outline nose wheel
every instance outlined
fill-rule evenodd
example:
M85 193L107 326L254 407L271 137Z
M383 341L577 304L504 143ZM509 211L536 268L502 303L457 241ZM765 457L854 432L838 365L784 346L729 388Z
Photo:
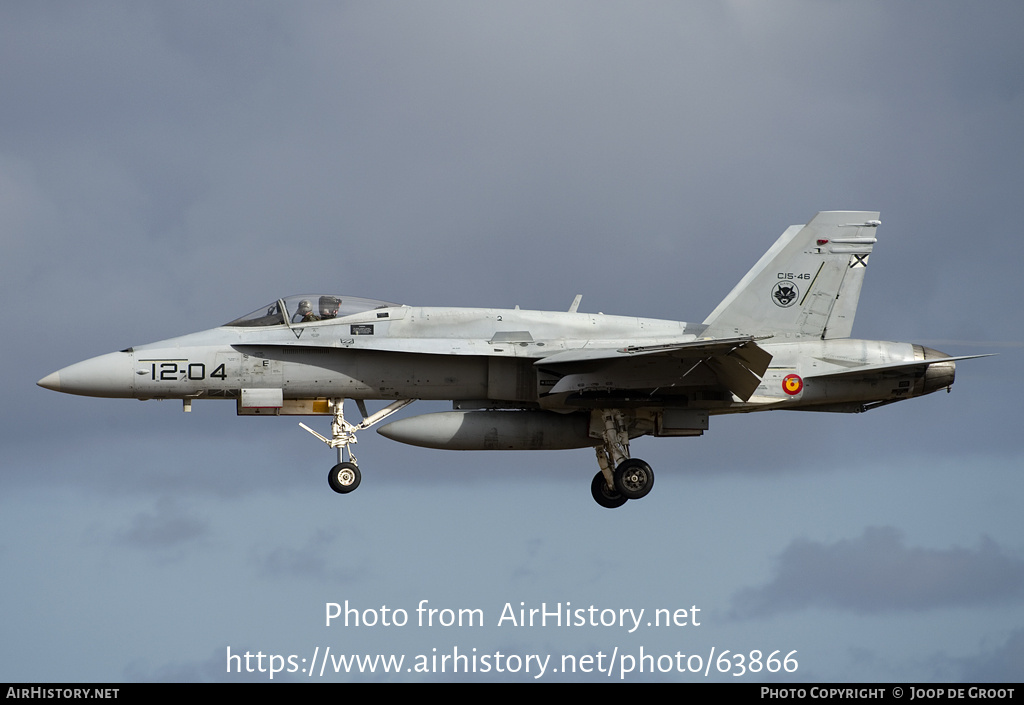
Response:
M328 482L331 488L336 492L340 494L347 494L357 489L361 481L361 473L355 463L349 462L342 462L334 466L330 471L328 475Z
M357 489L361 481L361 474L356 459L351 450L351 446L357 442L356 432L370 427L403 408L415 400L399 400L372 415L367 415L364 403L360 400L356 401L364 417L360 424L352 424L344 419L344 399L336 398L328 400L333 412L332 437L328 438L302 423L300 426L338 452L338 463L332 467L328 475L328 482L332 490L340 494L347 494ZM344 455L348 456L347 462Z

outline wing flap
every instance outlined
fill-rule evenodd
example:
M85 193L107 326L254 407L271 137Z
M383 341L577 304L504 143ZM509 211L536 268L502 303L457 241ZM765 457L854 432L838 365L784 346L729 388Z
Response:
M704 361L715 374L724 387L744 401L749 400L761 382L761 377L753 372L737 357L725 356L711 357Z
M711 371L718 385L745 401L753 395L773 356L758 345L752 337L715 340L699 340L652 346L632 346L615 349L579 349L556 354L538 361L533 365L562 376L549 390L549 394L571 393L592 390L628 392L685 386L687 376L702 363ZM663 360L667 366L658 365L655 372L651 372L641 365L644 361L657 362L656 358Z

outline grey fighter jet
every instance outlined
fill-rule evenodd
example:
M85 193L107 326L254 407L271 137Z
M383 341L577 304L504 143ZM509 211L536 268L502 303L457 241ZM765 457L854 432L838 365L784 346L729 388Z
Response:
M339 459L327 476L332 490L345 494L357 488L362 477L351 448L358 434L416 400L452 400L454 410L403 418L377 429L389 439L424 447L459 450L544 450L594 447L599 468L591 486L593 497L602 507L615 508L650 493L655 477L649 464L630 455L630 439L643 436L701 436L714 415L780 409L855 413L951 387L957 360L980 356L952 357L920 345L849 338L861 288L879 224L878 212L819 212L808 224L789 227L702 324L578 312L579 295L567 311L416 307L351 297L304 295L284 297L217 328L103 355L60 369L37 382L42 387L71 394L144 399L182 399L187 412L195 399L232 399L239 415L324 415L333 417L331 437L299 424L336 451ZM358 424L345 419L344 400L354 400L363 418ZM365 400L386 400L392 403L373 414L367 413Z

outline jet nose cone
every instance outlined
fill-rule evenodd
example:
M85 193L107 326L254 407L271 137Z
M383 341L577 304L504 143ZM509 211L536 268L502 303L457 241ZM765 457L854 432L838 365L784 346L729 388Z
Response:
M116 352L96 357L69 366L40 379L37 385L55 391L73 394L101 397L131 397L133 390L133 354L124 352Z
M60 386L60 376L59 372L54 372L37 381L37 385L54 391L61 391Z

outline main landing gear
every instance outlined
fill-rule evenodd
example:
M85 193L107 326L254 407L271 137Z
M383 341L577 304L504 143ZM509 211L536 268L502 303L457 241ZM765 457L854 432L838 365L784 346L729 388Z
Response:
M614 410L605 410L600 412L604 426L602 433L603 443L595 448L600 471L594 477L591 487L592 494L596 502L603 507L612 509L622 506L627 500L643 498L652 490L654 481L654 473L650 466L642 460L629 457L629 438L624 417L621 412Z
M347 494L357 489L361 481L361 474L356 459L351 450L351 445L357 443L356 432L370 427L403 408L415 400L398 400L373 415L367 415L365 406L361 400L356 400L364 419L360 424L352 424L344 419L344 398L331 398L329 404L333 411L332 438L328 438L302 423L298 424L317 438L338 451L338 463L328 472L328 483L336 493ZM344 457L347 453L348 461Z

